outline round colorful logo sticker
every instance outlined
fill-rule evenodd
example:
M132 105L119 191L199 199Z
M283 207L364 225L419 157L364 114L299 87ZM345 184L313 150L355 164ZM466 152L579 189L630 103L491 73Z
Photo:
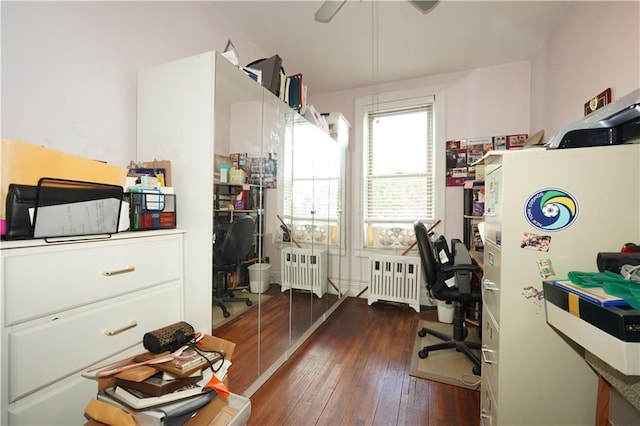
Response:
M570 194L560 189L553 188L540 190L529 197L525 205L525 216L528 222L537 229L548 231L557 231L568 227L574 222L578 215L578 204L575 198Z

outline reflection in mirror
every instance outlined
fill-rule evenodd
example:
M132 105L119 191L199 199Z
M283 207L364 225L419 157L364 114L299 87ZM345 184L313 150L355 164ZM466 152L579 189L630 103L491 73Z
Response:
M329 135L335 142L335 154L331 155L330 159L331 163L330 167L332 176L336 176L339 180L338 186L339 190L339 196L334 199L330 209L332 216L336 218L336 231L335 238L330 239L330 246L329 251L331 256L329 277L334 279L328 283L337 290L340 297L344 296L349 290L349 282L342 282L342 261L346 254L346 246L347 236L345 224L346 217L347 183L348 179L347 172L347 156L349 139L350 125L344 116L340 113L330 113L328 114L323 114L327 122Z
M280 209L283 187L284 174L283 165L286 161L286 145L291 143L294 112L284 103L267 92L263 112L262 147L263 166L261 170L261 182L265 193L264 206L265 227L263 231L263 238L265 258L262 260L269 263L269 289L260 295L260 323L258 347L260 355L259 364L261 375L275 364L284 354L290 343L290 308L291 302L288 294L281 291L278 274L280 269L281 247Z
M177 165L175 178L184 209L179 223L186 231L184 241L185 284L184 311L206 326L210 315L211 333L236 344L229 376L229 388L234 393L249 394L267 378L271 368L279 366L300 341L302 336L332 301L344 294L328 282L340 282L333 261L336 256L339 264L342 235L340 212L341 178L334 168L334 162L341 155L332 151L334 144L327 135L304 121L294 121L299 114L216 52L209 52L149 69L140 79L139 92L141 96L139 157L148 157L143 151L152 149L153 155L165 156ZM250 251L230 261L223 259L235 251L223 243L241 217L253 219ZM315 268L312 282L292 279L291 271L281 266L305 258L306 271ZM225 300L218 290L233 294L232 300L249 299L235 302ZM302 256L293 250L307 250ZM220 300L226 309L217 305Z
M240 215L251 215L255 220L255 251L239 267L231 281L236 286L233 291L236 297L249 297L253 304L232 303L232 315L219 321L213 320L213 334L236 343L229 383L232 392L241 394L255 389L263 373L284 360L287 351L346 292L340 289L341 259L345 252L344 217L344 182L346 158L346 143L338 141L302 118L285 103L254 82L219 55L216 60L215 101L215 155L216 191L238 191L242 196L214 197L214 231L222 222L219 213L234 218ZM228 183L220 182L222 165L226 166ZM231 181L238 173L242 182ZM213 305L214 317L221 309Z
M337 250L339 263L340 244L343 240L339 234L341 222L343 189L343 162L345 149L336 141L315 125L299 117L295 122L291 161L285 164L285 188L283 202L283 210L286 223L291 225L290 245L286 254L291 260L284 270L291 275L291 280L283 280L283 289L290 289L294 302L292 309L299 317L292 325L292 341L298 338L306 329L323 315L331 305L343 295L340 289L329 274L333 248Z
M234 371L240 371L239 378L230 377L230 386L234 392L244 392L256 383L259 377L282 358L291 341L290 318L291 307L290 293L280 291L278 272L280 263L281 245L279 214L283 188L283 165L287 160L284 147L291 144L293 111L279 99L264 90L264 100L258 101L239 102L231 107L232 117L228 126L230 144L229 154L232 168L242 170L246 179L244 187L248 189L251 204L257 219L255 232L258 255L248 261L245 288L239 296L249 295L256 301L255 308L251 308L217 330L218 334L235 342L239 349L234 354ZM233 329L233 338L226 333Z
M303 190L292 185L299 173L298 169L308 160L308 153L303 151L297 152L300 138L300 122L305 121L298 116L294 116L291 137L285 146L285 152L283 166L283 181L281 211L282 227L281 276L281 291L289 295L291 313L289 325L290 333L289 345L296 340L311 326L311 309L310 300L311 294L309 290L308 281L310 271L308 267L311 250L303 241L305 226L305 218L297 212L304 209L305 200L313 198L313 194L307 192L309 188Z
M248 298L251 302L250 306L245 302L224 302L230 315L226 317L221 308L214 303L212 310L212 334L236 343L233 359L233 371L241 371L242 374L229 374L229 387L235 393L242 393L260 376L258 343L261 301L258 294L252 293L249 284L249 266L263 258L263 245L260 231L264 221L261 208L263 193L259 184L253 184L245 178L247 174L238 164L236 153L260 153L261 143L264 90L221 56L216 55L214 120L215 124L214 195L213 216L214 246L220 244L226 232L238 217L249 216L254 220L254 231L252 235L252 250L238 265L236 269L225 274L226 282L234 298Z

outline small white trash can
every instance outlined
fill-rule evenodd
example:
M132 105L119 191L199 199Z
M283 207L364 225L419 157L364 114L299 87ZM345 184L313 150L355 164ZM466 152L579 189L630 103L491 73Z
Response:
M250 290L253 293L263 293L268 290L270 282L270 270L272 265L268 263L257 263L248 267L249 272Z
M448 304L447 302L438 300L437 302L437 306L438 320L443 323L449 323L449 324L453 322L454 312L454 304L450 302Z

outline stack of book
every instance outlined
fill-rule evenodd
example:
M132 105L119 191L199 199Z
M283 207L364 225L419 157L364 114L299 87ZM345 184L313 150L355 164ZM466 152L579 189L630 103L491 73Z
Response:
M182 378L176 378L164 372L159 372L142 381L129 380L116 377L116 386L110 389L108 395L132 408L138 410L153 407L188 398L202 394L203 390L203 376L201 372L193 376Z
M216 393L207 389L203 390L203 385L207 381L202 375L194 379L201 379L204 383L192 383L174 391L157 396L151 396L148 392L154 391L163 392L167 381L164 377L158 377L156 386L147 381L150 387L143 391L128 387L131 384L118 380L117 386L106 388L98 393L98 400L108 403L130 414L138 424L163 426L169 424L182 424L196 412L218 397ZM186 379L176 379L181 381Z
M216 392L204 387L211 379L214 374L222 381L231 363L223 358L220 352L203 352L187 360L175 360L135 368L121 372L115 376L115 386L106 388L98 393L98 399L111 404L132 414L138 423L143 424L162 425L172 423L178 419L187 419L195 412L217 397ZM135 363L165 354L144 353L135 358ZM189 348L182 355L193 353Z
M190 376L207 368L216 363L224 358L224 352L220 351L210 352L201 351L196 354L194 349L186 349L182 354L183 357L189 357L189 359L177 359L157 364L153 364L154 368L167 373L177 378L185 378ZM148 352L137 356L134 360L136 362L141 362L164 356L167 353L155 354Z

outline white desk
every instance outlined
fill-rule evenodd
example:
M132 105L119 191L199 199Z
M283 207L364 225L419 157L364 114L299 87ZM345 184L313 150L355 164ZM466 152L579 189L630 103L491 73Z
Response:
M626 342L616 338L557 306L550 302L545 301L547 320L549 324L573 341L585 348L585 360L599 376L596 422L597 425L608 425L612 415L617 414L611 412L609 403L611 389L615 389L637 412L629 414L640 420L640 342Z

